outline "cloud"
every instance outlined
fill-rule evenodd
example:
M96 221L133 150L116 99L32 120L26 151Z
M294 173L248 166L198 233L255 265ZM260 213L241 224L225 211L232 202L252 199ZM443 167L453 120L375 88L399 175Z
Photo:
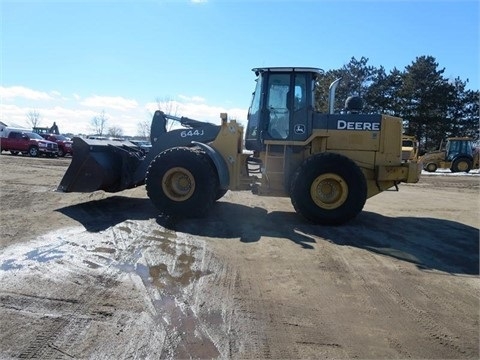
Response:
M228 108L210 105L203 98L195 96L191 97L187 97L181 95L177 96L182 99L188 99L191 101L178 101L172 100L167 103L161 103L161 110L172 115L181 117L182 116L197 120L210 122L220 124L220 113L228 113L230 119L235 119L244 125L246 124L247 113L247 109L239 108ZM158 108L158 103L151 102L144 105L149 114L153 114ZM164 109L170 109L174 111L168 111ZM201 98L201 102L197 100Z
M57 96L58 92L53 92L53 96L45 92L38 91L21 86L16 86L6 87L0 86L0 98L3 100L12 100L16 98L21 98L31 100L50 100L54 99L54 96Z
M39 126L44 127L50 127L55 122L56 122L61 132L78 133L84 133L89 131L91 119L98 114L98 113L89 109L67 108L58 106L51 107L45 106L36 108L36 110L40 116ZM8 124L15 123L27 128L31 128L31 124L27 121L27 114L30 108L16 105L6 104L0 104L0 120Z
M4 122L7 124L13 123L22 126L28 126L27 121L26 123L27 118L26 113L27 115L28 109L26 108L20 107L16 105L5 104L1 103L0 106L0 121Z
M2 96L8 90L11 101L0 101L0 121L17 124L31 128L26 115L34 108L40 115L40 127L50 127L55 121L62 133L89 134L93 131L92 119L104 110L107 118L107 129L114 126L122 128L124 134L130 136L137 135L139 122L150 122L154 113L160 106L163 111L179 117L183 116L202 121L220 124L220 113L224 112L228 113L230 119L235 119L245 125L248 110L240 108L218 106L209 104L207 99L199 96L193 96L177 95L175 100L166 99L162 101L152 102L139 102L134 99L129 99L119 96L97 96L83 97L73 92L69 99L64 99L59 91L40 92L20 86L7 87L0 88ZM32 104L32 98L40 100Z
M198 103L198 102L202 103L205 102L205 98L198 96L194 96L190 97L185 95L180 95L182 94L178 95L178 98L183 101L186 102L190 101Z
M133 109L138 107L138 103L134 100L128 99L118 96L114 97L108 96L95 96L97 95L91 97L85 98L80 104L87 107L95 107L104 109L105 108L120 110L124 111Z

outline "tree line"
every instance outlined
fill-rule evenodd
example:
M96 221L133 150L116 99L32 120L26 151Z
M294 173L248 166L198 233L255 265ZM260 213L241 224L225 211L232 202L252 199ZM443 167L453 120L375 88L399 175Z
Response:
M479 140L479 90L470 90L466 88L468 80L444 78L445 69L440 67L433 56L420 56L403 70L395 68L387 72L383 65L378 68L368 64L368 58L362 57L358 60L354 57L340 69L329 70L320 75L316 92L316 107L318 111L328 112L328 87L337 77L342 79L337 88L335 104L336 109L344 108L344 100L353 95L359 96L364 100L363 113L381 113L399 117L403 119L404 134L413 135L420 141L422 150L434 150L448 137L464 136ZM118 126L107 127L107 117L104 110L91 120L92 130L98 135L103 135L106 129L109 136L121 137L124 131ZM177 112L176 108L172 109L174 102L170 99L157 100L158 109L168 113ZM138 134L149 138L150 121L141 121L138 125ZM40 118L38 111L32 111L27 114L28 121L34 126L38 126Z
M404 134L416 136L424 150L430 150L438 148L439 144L448 137L457 136L464 136L471 137L475 140L479 140L479 90L470 90L466 88L469 79L463 80L458 77L453 79L445 78L445 69L440 67L433 56L420 56L402 71L396 68L387 72L383 66L377 68L368 64L368 58L363 57L358 60L353 56L349 63L338 69L327 71L320 77L316 95L317 102L316 107L323 112L328 112L328 87L336 78L342 78L336 92L335 108L340 109L344 107L343 103L348 96L360 96L364 101L363 113L381 113L403 118Z
M98 115L92 118L91 123L91 127L95 135L101 136L106 135L110 137L120 138L123 137L123 129L116 125L108 127L106 134L105 129L107 128L108 122L108 117L103 109Z

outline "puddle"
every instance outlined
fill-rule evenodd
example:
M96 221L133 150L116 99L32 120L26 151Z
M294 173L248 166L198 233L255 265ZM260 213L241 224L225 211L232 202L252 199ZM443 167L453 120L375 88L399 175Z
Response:
M58 241L58 237L56 237L57 242L52 244L51 246L46 245L37 247L36 249L21 253L10 254L11 258L4 260L0 263L0 270L5 271L18 270L30 265L33 262L39 264L43 264L55 261L61 261L64 257L67 251L60 248L68 243L62 240Z
M14 259L9 259L5 261L0 265L0 270L5 271L9 271L13 270L22 269L24 266L15 262L17 261Z
M213 272L199 270L199 261L195 255L203 252L202 247L190 241L184 242L177 238L175 242L173 237L160 239L156 236L149 236L145 239L153 242L148 247L138 248L130 263L123 263L116 266L120 271L137 275L148 290L158 294L153 296L152 303L156 311L158 320L162 323L168 333L176 334L175 338L180 341L172 347L171 358L191 358L191 353L200 358L218 358L221 354L209 336L204 331L205 319L201 320L197 317L189 304L191 300L186 289L196 281ZM218 327L224 322L220 311L207 314L207 322L213 326Z
M213 272L201 270L201 262L205 251L203 243L187 236L179 235L173 231L159 230L157 224L153 220L145 222L125 222L101 232L88 232L83 227L58 230L40 237L36 240L10 247L0 255L0 271L6 272L23 271L27 274L34 269L41 272L48 268L49 276L57 276L70 272L78 273L79 269L95 276L103 276L104 269L115 269L119 272L139 277L147 290L144 295L149 297L156 312L155 319L164 326L167 333L174 334L170 346L172 358L191 358L194 353L196 358L216 358L221 355L205 329L207 323L217 328L223 324L221 312L208 313L200 320L194 312L196 282ZM9 277L9 281L14 284L16 279Z
M34 250L27 253L26 255L26 259L35 261L39 263L44 263L48 262L52 260L59 259L63 257L65 253L65 251L54 249L49 249L45 250L37 249L39 250Z
M168 268L167 264L162 263L148 266L138 262L126 263L115 265L120 271L128 273L134 273L139 276L146 287L153 287L167 293L175 293L180 291L180 288L187 286L203 276L211 274L211 271L192 270L194 258L183 254L179 256L179 257L174 270L179 275L172 275ZM181 259L186 257L191 261L189 262L182 262ZM137 256L141 256L140 251Z

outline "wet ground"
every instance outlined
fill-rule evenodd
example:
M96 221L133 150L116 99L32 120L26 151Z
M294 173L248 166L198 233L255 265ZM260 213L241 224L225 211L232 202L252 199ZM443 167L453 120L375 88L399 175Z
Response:
M475 359L479 357L479 175L453 176L447 174L425 175L419 184L400 186L400 192L386 192L368 200L363 213L349 224L339 227L312 226L295 214L289 200L258 197L247 192L227 193L206 218L174 222L158 217L143 188L116 193L68 194L53 192L68 165L69 159L36 159L5 155L0 155L0 231L0 358L76 359L93 358L113 359L144 358L148 359L213 358L336 358L391 359L422 358Z

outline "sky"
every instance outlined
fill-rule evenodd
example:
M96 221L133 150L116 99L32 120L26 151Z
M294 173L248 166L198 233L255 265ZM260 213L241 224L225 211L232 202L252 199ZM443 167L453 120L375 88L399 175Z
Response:
M40 116L40 126L51 126L55 121L62 133L93 134L92 118L104 113L107 119L106 128L118 127L128 136L138 135L139 123L150 123L153 113L159 106L180 116L218 123L220 112L227 112L231 118L245 123L255 83L255 76L251 68L274 66L304 66L321 68L325 70L339 69L353 58L368 57L368 64L377 67L383 66L387 72L395 68L403 70L420 56L434 56L445 78L468 80L467 89L479 90L479 33L480 5L478 0L426 0L420 1L266 0L96 0L0 0L0 122L30 127L27 114L35 110Z

